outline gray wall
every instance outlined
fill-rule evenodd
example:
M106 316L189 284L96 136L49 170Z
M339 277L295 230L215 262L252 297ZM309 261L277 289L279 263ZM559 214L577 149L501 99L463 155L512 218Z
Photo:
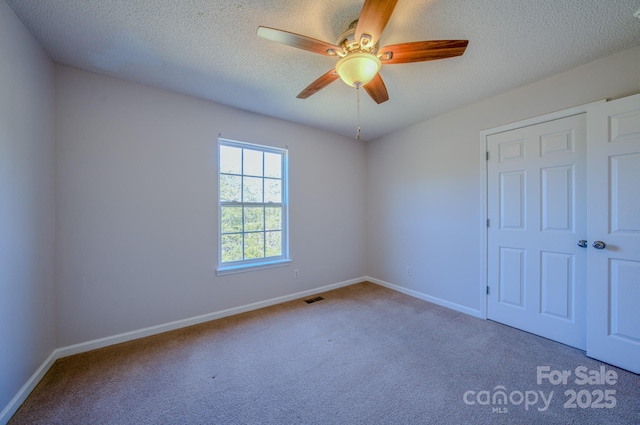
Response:
M479 315L481 311L482 255L482 211L480 131L606 98L618 98L640 92L640 46L564 73L457 110L384 137L367 145L367 208L368 228L367 273L376 278L416 292L429 299L471 314ZM405 275L405 266L412 266L412 276Z
M60 347L240 306L357 278L365 274L365 146L363 142L241 111L197 99L58 65L56 84L56 204L57 338ZM217 257L217 133L229 139L289 148L291 266L217 277L215 273ZM300 269L300 279L293 279L293 269Z
M0 1L0 158L0 411L4 408L56 347L54 321L54 75L53 65L31 35L4 1Z

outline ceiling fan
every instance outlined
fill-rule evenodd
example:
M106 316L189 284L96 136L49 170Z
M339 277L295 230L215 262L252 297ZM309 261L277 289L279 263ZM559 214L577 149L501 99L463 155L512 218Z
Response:
M266 39L315 53L339 58L335 67L320 77L299 93L297 98L306 99L339 78L347 84L358 89L362 86L375 102L379 104L389 99L386 87L378 72L383 64L397 64L426 61L448 58L463 55L469 40L441 40L410 42L387 46L379 48L379 39L391 16L398 0L365 0L360 15L338 39L336 45L294 33L262 26L258 27L257 35Z

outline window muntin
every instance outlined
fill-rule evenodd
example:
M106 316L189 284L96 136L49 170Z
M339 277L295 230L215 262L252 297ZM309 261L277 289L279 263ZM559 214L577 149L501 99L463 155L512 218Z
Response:
M239 271L249 268L273 266L288 262L287 209L287 150L223 139L219 139L219 244L218 273Z

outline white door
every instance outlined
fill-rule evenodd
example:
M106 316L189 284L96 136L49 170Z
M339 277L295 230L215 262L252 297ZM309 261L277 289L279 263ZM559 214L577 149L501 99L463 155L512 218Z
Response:
M587 249L578 246L576 242L586 238L586 122L585 113L487 136L487 145L489 156L487 163L487 195L489 223L487 245L489 294L487 301L487 318L582 349L585 349L586 295L586 267Z
M588 121L588 233L589 237L588 262L587 355L640 374L640 94L615 101L594 105L587 111ZM596 250L592 244L599 240L605 244Z

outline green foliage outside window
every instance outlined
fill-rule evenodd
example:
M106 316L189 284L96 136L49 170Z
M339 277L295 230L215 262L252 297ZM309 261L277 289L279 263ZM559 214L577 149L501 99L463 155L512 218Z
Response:
M221 263L226 263L247 260L283 256L283 205L282 154L233 146L220 145L220 167L219 190L221 206Z

